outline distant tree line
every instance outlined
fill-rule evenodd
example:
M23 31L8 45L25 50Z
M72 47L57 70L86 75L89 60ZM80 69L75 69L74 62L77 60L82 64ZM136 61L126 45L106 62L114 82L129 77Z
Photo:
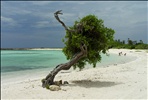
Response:
M125 40L123 40L121 41L120 39L114 40L113 41L109 43L109 48L116 48L121 49L119 48L132 49L148 49L148 44L144 44L142 40L136 41L134 41L129 38L128 39L126 43Z

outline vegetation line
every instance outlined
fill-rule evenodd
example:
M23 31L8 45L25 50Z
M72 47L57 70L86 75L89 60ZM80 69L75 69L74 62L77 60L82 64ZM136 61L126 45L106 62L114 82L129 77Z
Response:
M109 48L113 48L122 49L122 48L127 49L148 49L148 44L144 44L142 40L139 40L139 42L131 40L129 37L126 44L124 39L122 42L120 39L112 41L109 43Z

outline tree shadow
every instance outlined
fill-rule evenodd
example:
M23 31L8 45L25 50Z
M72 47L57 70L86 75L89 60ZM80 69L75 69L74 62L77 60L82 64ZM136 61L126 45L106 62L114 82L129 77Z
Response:
M70 83L73 83L68 85L73 86L78 86L88 88L94 87L99 88L105 87L109 87L121 84L123 83L112 82L110 81L98 81L84 80L75 80Z

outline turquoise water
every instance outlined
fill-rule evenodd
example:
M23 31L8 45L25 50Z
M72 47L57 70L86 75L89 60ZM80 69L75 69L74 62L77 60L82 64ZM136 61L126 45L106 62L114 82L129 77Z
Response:
M30 70L39 69L47 68L51 69L55 67L57 65L61 63L63 63L67 62L65 55L63 54L61 50L15 50L2 50L1 53L1 73L11 72L20 71ZM131 58L127 57L126 56L126 60L124 56L119 56L115 54L110 54L110 56L105 56L107 55L102 54L102 59L100 63L98 63L98 66L105 66L109 64L112 64L123 63L129 60Z
M63 51L57 50L28 50L25 51L21 50L17 51L13 50L2 50L1 53L1 71L2 73L7 72L19 71L26 70L30 70L44 68L50 68L54 67L60 63L63 63L67 61L66 58L62 52Z

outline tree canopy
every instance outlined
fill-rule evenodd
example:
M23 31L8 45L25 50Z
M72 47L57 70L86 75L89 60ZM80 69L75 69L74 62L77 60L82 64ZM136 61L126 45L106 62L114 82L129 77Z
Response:
M64 46L63 51L66 56L68 60L71 60L75 55L76 54L81 51L80 48L81 45L84 44L87 46L87 56L82 58L78 62L73 65L74 69L78 67L78 68L83 69L86 63L88 62L88 63L93 65L93 67L96 67L96 63L100 61L101 61L101 56L100 54L101 52L105 54L108 49L109 44L112 40L113 41L115 31L113 29L105 27L103 23L105 22L101 19L98 19L97 16L93 15L87 15L81 19L77 20L71 28L70 26L70 30L78 30L76 31L66 31L66 34L64 39L63 40L64 44L65 42L65 48Z

